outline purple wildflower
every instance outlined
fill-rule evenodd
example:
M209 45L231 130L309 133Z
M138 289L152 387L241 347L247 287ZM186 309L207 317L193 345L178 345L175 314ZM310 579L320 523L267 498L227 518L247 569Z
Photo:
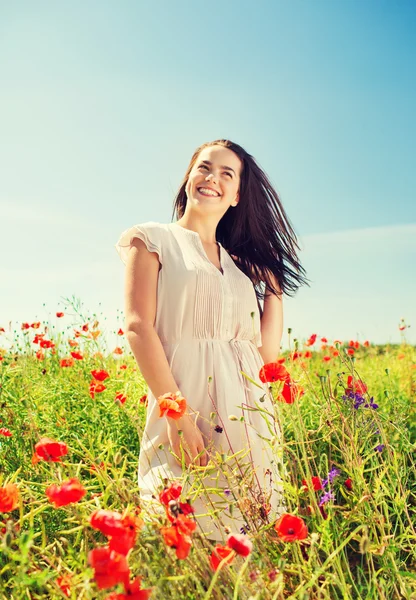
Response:
M378 445L373 449L379 452L382 452L383 448L384 450L385 444L380 444Z
M336 477L340 474L340 470L334 467L333 467L329 473L328 474L328 478L322 480L322 486L325 487L329 484L327 483L332 483Z
M222 433L223 432L223 428L221 426L217 425L216 425L214 429L214 431L218 433Z
M321 497L319 504L320 507L324 505L326 503L330 501L335 499L335 494L330 489L329 491L324 493Z
M374 403L374 399L372 396L370 399L370 403L366 403L364 406L366 407L364 408L370 408L374 409L374 410L378 408L378 404Z

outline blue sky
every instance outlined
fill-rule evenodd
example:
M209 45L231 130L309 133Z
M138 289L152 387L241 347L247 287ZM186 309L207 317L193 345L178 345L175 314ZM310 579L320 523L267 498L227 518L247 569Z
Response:
M119 323L123 302L123 266L113 247L121 232L137 222L171 220L173 198L194 149L203 142L225 136L244 146L268 173L299 236L302 261L313 284L285 302L285 324L301 339L314 332L328 337L370 339L375 342L399 341L398 323L402 315L411 324L408 341L416 342L414 262L416 257L415 161L414 157L416 86L414 75L416 4L409 1L267 1L256 3L241 1L198 3L189 1L148 3L127 1L116 3L92 1L0 3L0 282L0 326L53 315L62 297L79 296L88 312L103 311L109 331Z

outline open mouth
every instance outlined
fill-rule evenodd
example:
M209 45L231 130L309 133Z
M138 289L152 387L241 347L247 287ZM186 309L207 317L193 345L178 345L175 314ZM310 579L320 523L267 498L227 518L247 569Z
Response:
M205 196L215 197L219 197L220 195L219 193L213 190L211 190L207 188L202 187L198 187L197 190L199 193Z

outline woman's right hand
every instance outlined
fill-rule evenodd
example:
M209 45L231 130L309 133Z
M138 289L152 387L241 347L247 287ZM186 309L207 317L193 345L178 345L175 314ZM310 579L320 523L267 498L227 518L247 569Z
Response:
M185 415L178 420L174 420L167 417L167 432L170 445L173 452L178 458L178 462L182 465L182 449L183 451L186 466L192 465L199 466L207 466L208 459L201 431L197 426L195 420L189 415ZM179 435L179 431L182 431L182 435Z

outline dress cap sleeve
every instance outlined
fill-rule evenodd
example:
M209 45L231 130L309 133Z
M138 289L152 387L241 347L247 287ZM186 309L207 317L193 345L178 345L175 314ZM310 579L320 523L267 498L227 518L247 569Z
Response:
M144 241L149 252L155 252L158 254L161 265L163 263L161 237L161 225L158 223L150 221L145 223L139 224L129 228L122 233L115 247L123 263L126 264L128 253L131 247L131 243L133 239L138 238Z

